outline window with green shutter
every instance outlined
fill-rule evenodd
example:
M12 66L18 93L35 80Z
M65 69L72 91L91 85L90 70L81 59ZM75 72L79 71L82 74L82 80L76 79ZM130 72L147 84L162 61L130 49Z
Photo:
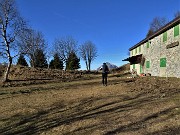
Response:
M146 44L146 46L148 49L150 45L149 44L149 40Z
M140 65L140 73L142 73L142 65Z
M135 64L133 64L133 69L135 69Z
M150 61L146 61L146 68L150 68Z
M166 67L166 58L161 58L160 61L160 67Z
M163 35L163 42L167 41L167 32L164 32Z
M135 52L137 55L137 49L136 47Z
M139 52L141 52L141 46L139 46Z
M178 25L174 27L174 37L178 36L179 34L179 25Z

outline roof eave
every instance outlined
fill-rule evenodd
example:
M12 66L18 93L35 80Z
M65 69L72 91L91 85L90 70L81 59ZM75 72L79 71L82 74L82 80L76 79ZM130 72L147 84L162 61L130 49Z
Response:
M161 34L171 28L171 27L176 25L180 23L180 17L179 17L177 18L176 18L164 26L160 29L158 30L152 35L144 39L135 45L133 47L129 48L129 52L130 51L134 49L142 44L155 37Z

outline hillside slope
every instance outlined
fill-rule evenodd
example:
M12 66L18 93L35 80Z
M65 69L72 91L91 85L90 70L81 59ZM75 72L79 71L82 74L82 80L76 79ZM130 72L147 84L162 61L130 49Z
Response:
M47 69L37 68L33 68L21 66L12 66L10 71L9 78L11 80L20 80L18 81L25 80L48 80L57 79L61 80L77 78L80 77L81 73L77 71L68 71L53 69ZM5 68L6 67L1 67L3 68L0 68L0 76L1 78L4 72Z
M125 79L114 77L110 77L109 82L107 87L100 85L101 79L85 80L62 83L55 83L36 85L32 85L24 87L11 87L1 88L0 95L0 115L0 134L11 134L15 135L20 134L40 134L57 135L61 134L76 135L112 135L116 134L123 135L180 135L180 80L172 78L167 79L165 78L161 78L147 77L135 79Z

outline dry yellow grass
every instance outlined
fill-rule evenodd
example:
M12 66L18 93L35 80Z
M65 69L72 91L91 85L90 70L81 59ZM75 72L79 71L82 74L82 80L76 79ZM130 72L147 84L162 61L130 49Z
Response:
M38 85L33 85L18 87L1 88L0 95L0 134L11 134L15 135L24 134L60 135L104 135L118 134L123 135L146 135L171 134L175 135L180 133L180 86L177 82L160 78L147 78L135 80L131 80L113 77L109 77L109 85L105 87L101 85L101 80L99 79L59 83L50 83ZM167 83L163 87L162 85L163 81Z

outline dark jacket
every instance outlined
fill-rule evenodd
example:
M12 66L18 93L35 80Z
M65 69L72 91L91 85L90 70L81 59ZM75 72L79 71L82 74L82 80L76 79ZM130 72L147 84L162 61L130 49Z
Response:
M102 73L106 73L106 75L109 71L109 70L108 66L104 63L102 67Z

